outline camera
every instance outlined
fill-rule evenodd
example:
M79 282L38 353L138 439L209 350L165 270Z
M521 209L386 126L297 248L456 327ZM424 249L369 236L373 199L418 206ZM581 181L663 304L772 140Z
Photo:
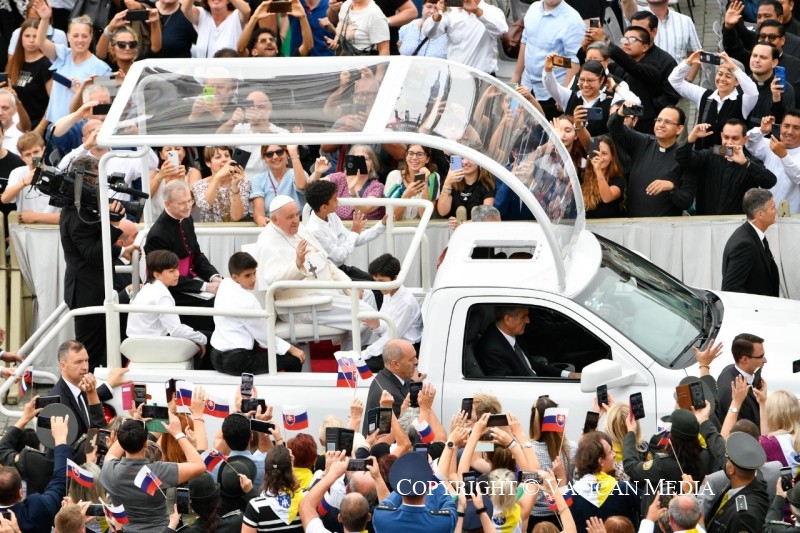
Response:
M71 205L83 208L98 217L100 216L98 202L98 186L87 181L85 177L97 177L98 174L86 170L84 166L79 164L74 170L67 172L60 172L55 168L42 165L36 168L32 183L33 187L40 192L50 197L49 205L62 208ZM108 178L108 188L113 191L130 195L140 199L136 201L129 201L117 200L124 208L126 213L132 216L136 220L140 221L148 194L126 186L124 174L110 174ZM120 220L123 216L116 213L110 213L111 220ZM109 203L116 200L108 199Z

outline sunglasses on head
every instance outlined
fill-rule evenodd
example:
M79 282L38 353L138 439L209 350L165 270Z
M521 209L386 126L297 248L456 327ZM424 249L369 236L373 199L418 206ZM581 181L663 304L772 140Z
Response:
M283 156L285 152L285 150L281 148L273 151L268 151L264 152L264 156L267 158L272 158L272 157L277 155L279 157Z
M138 42L134 40L135 41L118 41L114 44L119 48L124 49L126 48L133 49L137 47L138 46Z

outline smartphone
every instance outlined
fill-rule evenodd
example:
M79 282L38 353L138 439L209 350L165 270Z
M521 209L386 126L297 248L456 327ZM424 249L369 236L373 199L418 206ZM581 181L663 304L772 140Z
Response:
M204 86L202 91L203 97L205 103L213 103L215 98L216 92L216 88L212 86Z
M176 504L178 513L183 514L190 514L190 496L188 487L177 487L176 490Z
M600 149L600 139L598 138L593 138L590 142L588 154L588 157L595 157L597 151L598 153Z
M463 0L445 0L445 6L451 8L463 8Z
M583 433L587 433L592 432L597 430L599 418L599 413L592 411L587 411L586 415L583 429Z
M72 81L68 78L62 75L57 72L53 72L53 80L67 88L71 88L72 86Z
M337 451L338 447L339 435L339 430L342 428L334 427L327 427L325 434L325 444L326 452L331 451Z
M132 22L136 21L145 22L149 17L149 12L145 8L141 10L128 10L125 16L125 20Z
M487 427L499 427L508 425L508 420L507 415L503 414L491 414L487 422Z
M572 64L571 59L560 55L555 55L552 59L554 66L565 68L571 68Z
M84 452L88 454L92 452L97 444L98 436L98 428L89 428L87 431L86 438L84 444Z
M266 403L265 399L247 398L242 398L240 407L241 413L258 412L260 407L262 413L266 411Z
M0 72L0 83L2 83L7 82L8 78L7 73L3 72Z
M97 434L97 438L96 442L97 446L97 452L99 456L103 456L107 453L108 449L109 442L111 435L111 431L107 429L99 428Z
M364 459L349 459L347 466L347 471L367 471L367 466L373 466L373 458L366 458Z
M108 87L116 87L116 75L112 74L111 75L101 76L95 76L93 79L93 84L98 85L102 85Z
M475 451L482 452L490 452L494 451L494 446L493 437L491 432L486 432L480 437L475 449Z
M761 388L762 380L761 378L762 368L758 368L754 373L754 377L752 385L753 389L759 389Z
M36 399L35 408L38 409L46 407L48 405L59 403L61 403L61 398L58 396L43 396Z
M797 360L793 362L793 368L792 372L795 373L796 373L800 372L800 360Z
M93 107L92 110L92 114L94 115L103 116L107 115L110 110L111 106L111 104L100 104L98 105Z
M169 418L169 410L167 406L147 405L146 404L142 406L142 417L145 418L157 419L167 421Z
M251 431L261 433L268 434L269 436L271 430L275 429L275 424L265 421L254 419L250 419L250 425Z
M479 476L478 472L473 472L469 471L462 474L462 480L464 484L465 496L471 496L475 494L475 485Z
M684 384L676 387L676 400L678 404L681 409L687 409L691 410L692 404L691 392L688 384Z
M792 467L782 467L780 470L780 476L782 488L784 491L788 491L792 489L793 485L793 471Z
M85 516L100 517L104 516L104 512L102 504L97 503L97 504L93 503L88 506L85 513Z
M291 1L277 0L279 1L273 1L268 4L268 12L271 13L283 14L291 12Z
M587 121L602 121L604 117L603 109L599 107L588 107L584 108L587 112Z
M473 408L473 402L474 402L473 398L463 398L461 405L461 411L466 414L466 420L470 420Z
M455 155L451 155L450 162L450 170L460 170L463 168L461 156Z
M424 182L425 180L425 174L423 173L419 173L414 176L414 181L417 182Z
M247 373L242 373L241 378L241 383L240 388L242 397L246 397L248 398L252 396L253 384L254 378L253 374Z
M171 402L174 398L176 393L176 379L172 378L165 382L165 389L166 399L167 403Z
M645 417L645 412L644 408L643 403L642 393L633 393L629 398L631 412L632 412L635 420L641 419Z
M597 387L597 397L598 405L600 406L604 405L608 405L608 394L607 385L601 385Z
M775 66L774 69L774 75L777 80L778 78L778 83L784 87L781 92L785 91L786 79L786 69L782 66Z
M146 384L134 384L133 389L134 408L138 408L138 406L142 404L146 404L147 397L146 388Z
M412 381L409 385L410 407L415 408L419 408L418 395L421 390L423 386L423 382L414 382Z
M179 151L175 150L168 150L167 153L167 159L175 168L180 168L181 164Z
M639 105L634 105L630 106L623 106L623 116L634 116L639 117L643 116L643 106Z
M690 391L691 402L694 409L700 409L704 408L706 403L702 382L696 381L688 384Z
M660 504L662 508L668 508L671 502L675 495L674 493L667 493L669 494L665 494L661 495Z
M358 174L368 174L366 160L366 156L348 155L345 158L345 175L352 176Z
M601 22L600 18L593 18L589 19L589 27L592 28L600 28L601 26Z
M345 428L339 428L338 445L337 450L343 450L347 456L351 456L353 449L354 437L355 431L351 429Z
M245 169L249 161L251 154L251 152L242 149L237 147L238 148L234 148L231 158L240 166Z
M428 444L422 443L415 443L414 446L414 452L419 454L423 456L427 461L428 459L428 451L429 449Z
M732 157L733 155L733 147L725 146L719 146L718 145L717 150L718 155L725 157Z
M721 58L716 54L708 52L701 52L699 58L702 63L710 64L715 65L721 65Z
M384 408L379 407L368 410L367 426L369 435L377 429L379 435L388 434L391 432L392 408Z
M532 483L541 484L543 481L541 477L537 472L529 471L519 471L517 474L517 480L519 484L526 483Z

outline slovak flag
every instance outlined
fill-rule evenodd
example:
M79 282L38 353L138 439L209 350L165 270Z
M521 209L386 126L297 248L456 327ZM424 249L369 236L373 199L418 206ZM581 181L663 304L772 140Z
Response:
M337 377L337 387L353 387L356 383L356 375L358 371L352 358L348 354L351 352L338 351L334 353L339 369Z
M354 352L354 362L357 368L360 378L365 380L373 377L373 373L364 359L360 354Z
M208 472L212 472L216 468L219 463L227 461L228 457L215 449L211 449L202 454L201 456L203 459L206 466Z
M94 483L93 474L89 471L82 468L76 463L70 459L67 459L67 473L68 477L80 485L87 488L93 487Z
M560 433L564 433L565 429L568 412L568 408L549 408L545 410L542 426L542 431L547 431Z
M137 474L134 480L134 484L144 492L151 496L160 488L162 482L152 472L147 465L143 465Z
M19 383L20 395L24 395L27 391L28 385L33 383L32 373L32 369L30 367L24 371L23 376Z
M283 420L285 429L293 431L296 431L308 428L309 424L307 411L305 407L300 405L294 406L283 406Z
M204 409L204 414L215 417L220 418L226 418L231 410L229 405L220 403L209 398L206 402Z
M176 406L181 406L190 407L192 400L192 393L194 386L191 382L180 380L176 386L175 402Z
M413 422L413 426L416 430L417 434L422 442L427 444L433 441L435 437L431 427L427 422L416 419Z
M665 430L657 443L657 447L665 447L670 445L670 441L671 431L669 430Z
M123 505L114 506L107 504L101 497L100 501L103 507L106 518L110 520L112 519L116 521L119 525L125 525L130 523Z

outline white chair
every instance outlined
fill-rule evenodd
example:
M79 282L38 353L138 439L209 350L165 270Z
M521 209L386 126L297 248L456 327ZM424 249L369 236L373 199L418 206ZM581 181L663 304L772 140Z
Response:
M131 337L122 342L120 350L130 361L129 368L133 369L142 367L172 369L185 369L190 370L194 368L193 358L198 349L197 345L190 340L176 337L162 336L164 337Z

